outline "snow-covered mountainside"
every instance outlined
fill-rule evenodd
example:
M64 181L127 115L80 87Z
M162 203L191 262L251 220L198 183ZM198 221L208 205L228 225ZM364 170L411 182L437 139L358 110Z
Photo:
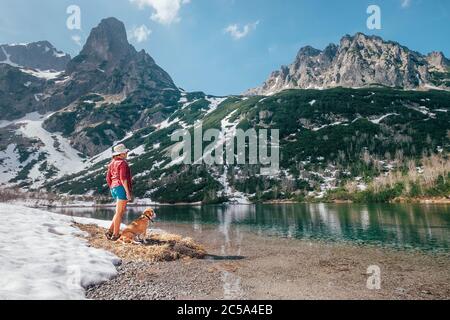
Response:
M2 203L0 207L0 215L1 219L9 222L0 224L0 241L3 245L0 249L0 258L2 262L0 266L0 300L72 300L85 299L85 287L109 280L117 274L115 266L120 260L108 252L90 247L86 241L80 237L83 233L71 225L75 222L86 224L94 224L106 227L105 222L89 219L68 217L30 208Z
M348 35L342 38L339 45L331 44L322 51L308 46L301 49L293 63L288 66L284 66L278 71L273 72L269 78L261 87L249 90L246 94L267 95L273 94L283 90L299 88L304 89L322 89L338 87L357 88L377 85L409 89L426 89L435 88L450 89L450 61L440 52L435 52L425 55L413 51L395 42L385 41L381 38L376 36L368 36L362 33L358 33L352 37Z
M27 181L31 182L29 187L38 188L47 183L49 179L61 177L68 174L72 174L81 171L86 167L85 160L79 152L72 147L67 139L56 133L51 133L45 130L42 125L45 120L50 115L39 115L36 111L18 120L0 122L0 132L2 135L1 143L7 148L0 152L0 158L2 162L0 166L2 174L0 178L0 183L22 182Z

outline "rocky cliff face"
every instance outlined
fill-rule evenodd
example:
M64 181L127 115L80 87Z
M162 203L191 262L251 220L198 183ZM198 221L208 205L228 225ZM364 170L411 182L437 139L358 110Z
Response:
M434 52L426 56L408 49L395 42L385 41L379 37L366 35L358 33L354 36L346 36L342 38L339 45L331 44L322 51L308 46L300 50L294 62L289 66L284 66L278 71L273 72L269 78L261 87L249 90L246 94L255 95L269 95L287 89L300 88L304 89L311 88L330 88L342 86L352 88L378 85L408 89L438 87L446 89L450 88L449 81L449 71L450 63L442 53Z

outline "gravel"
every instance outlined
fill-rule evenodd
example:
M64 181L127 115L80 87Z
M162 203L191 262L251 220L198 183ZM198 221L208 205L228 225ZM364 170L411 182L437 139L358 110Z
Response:
M208 270L209 261L191 260L186 261L162 262L159 263L141 262L134 262L130 261L124 262L118 267L119 274L113 279L105 283L87 288L86 295L87 299L100 300L170 300L193 299L199 300L203 299L220 298L220 293L222 286L219 273L211 269Z

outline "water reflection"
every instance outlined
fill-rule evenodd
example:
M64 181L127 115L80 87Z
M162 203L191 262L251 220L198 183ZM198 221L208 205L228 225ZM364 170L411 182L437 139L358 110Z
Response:
M337 204L296 204L292 205L216 206L192 207L163 207L157 208L159 221L186 224L191 224L196 231L200 232L205 225L217 226L219 235L223 238L223 253L229 255L239 255L240 245L239 237L243 236L243 231L252 231L267 235L304 239L320 239L330 241L350 241L358 243L366 243L377 244L402 248L438 249L447 251L449 247L450 231L450 205L376 205ZM113 210L75 209L53 209L61 213L110 220L114 214ZM126 223L141 214L142 209L131 209L126 218Z
M241 231L240 225L233 226L234 224L248 219L248 216L252 214L253 207L243 206L233 206L229 207L223 207L217 210L217 218L219 222L219 226L218 229L223 238L221 249L221 255L225 257L230 256L241 256L242 242L244 235ZM224 299L238 299L243 298L244 291L242 290L241 283L241 277L234 273L227 270L227 266L221 266L222 277L224 294Z

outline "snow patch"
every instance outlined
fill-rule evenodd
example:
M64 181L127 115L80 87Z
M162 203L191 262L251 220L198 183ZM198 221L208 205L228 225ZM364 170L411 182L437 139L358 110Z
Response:
M1 48L3 52L3 53L6 57L6 60L0 62L0 63L7 64L14 67L21 67L15 63L13 63L10 59L11 55L7 53L7 52L3 46L1 46Z
M86 166L83 159L79 155L78 151L71 146L69 141L60 134L47 132L42 126L43 122L52 115L50 114L43 116L36 112L28 114L23 118L14 122L19 128L16 133L25 137L33 139L36 138L42 142L41 153L46 153L48 156L47 161L48 165L51 165L58 169L57 177L61 177L67 174L75 173L84 170ZM42 179L44 173L39 174Z
M63 72L59 72L51 70L47 70L29 69L25 69L24 68L20 69L22 72L33 76L37 78L39 78L47 80L52 80L57 78L63 74Z
M179 123L180 121L180 120L177 116L177 118L172 121L171 121L168 119L167 119L158 125L157 124L157 129L160 130L168 128L175 124Z
M63 52L54 50L53 53L53 54L56 58L60 58L68 56L67 55L67 54Z
M377 119L371 120L369 121L372 122L374 124L379 124L385 119L391 116L399 116L399 114L395 113L392 113L384 115Z
M142 145L138 147L132 150L131 150L130 154L131 154L137 157L140 156L145 153L145 145Z
M228 98L213 98L207 97L206 100L210 102L210 105L208 110L205 116L208 115L216 110L217 110L218 106L219 106Z
M311 130L316 132L321 130L327 128L327 127L338 126L344 123L341 121L337 122L327 125L324 125L320 127L314 128Z
M56 214L26 207L7 204L2 204L0 208L0 215L6 223L0 224L0 258L2 262L0 266L0 299L49 300L66 300L85 299L85 287L106 281L118 274L115 265L120 261L117 257L105 251L89 247L87 241L79 237L85 234L71 225L73 221L71 217ZM75 219L86 222L94 222L90 219Z

